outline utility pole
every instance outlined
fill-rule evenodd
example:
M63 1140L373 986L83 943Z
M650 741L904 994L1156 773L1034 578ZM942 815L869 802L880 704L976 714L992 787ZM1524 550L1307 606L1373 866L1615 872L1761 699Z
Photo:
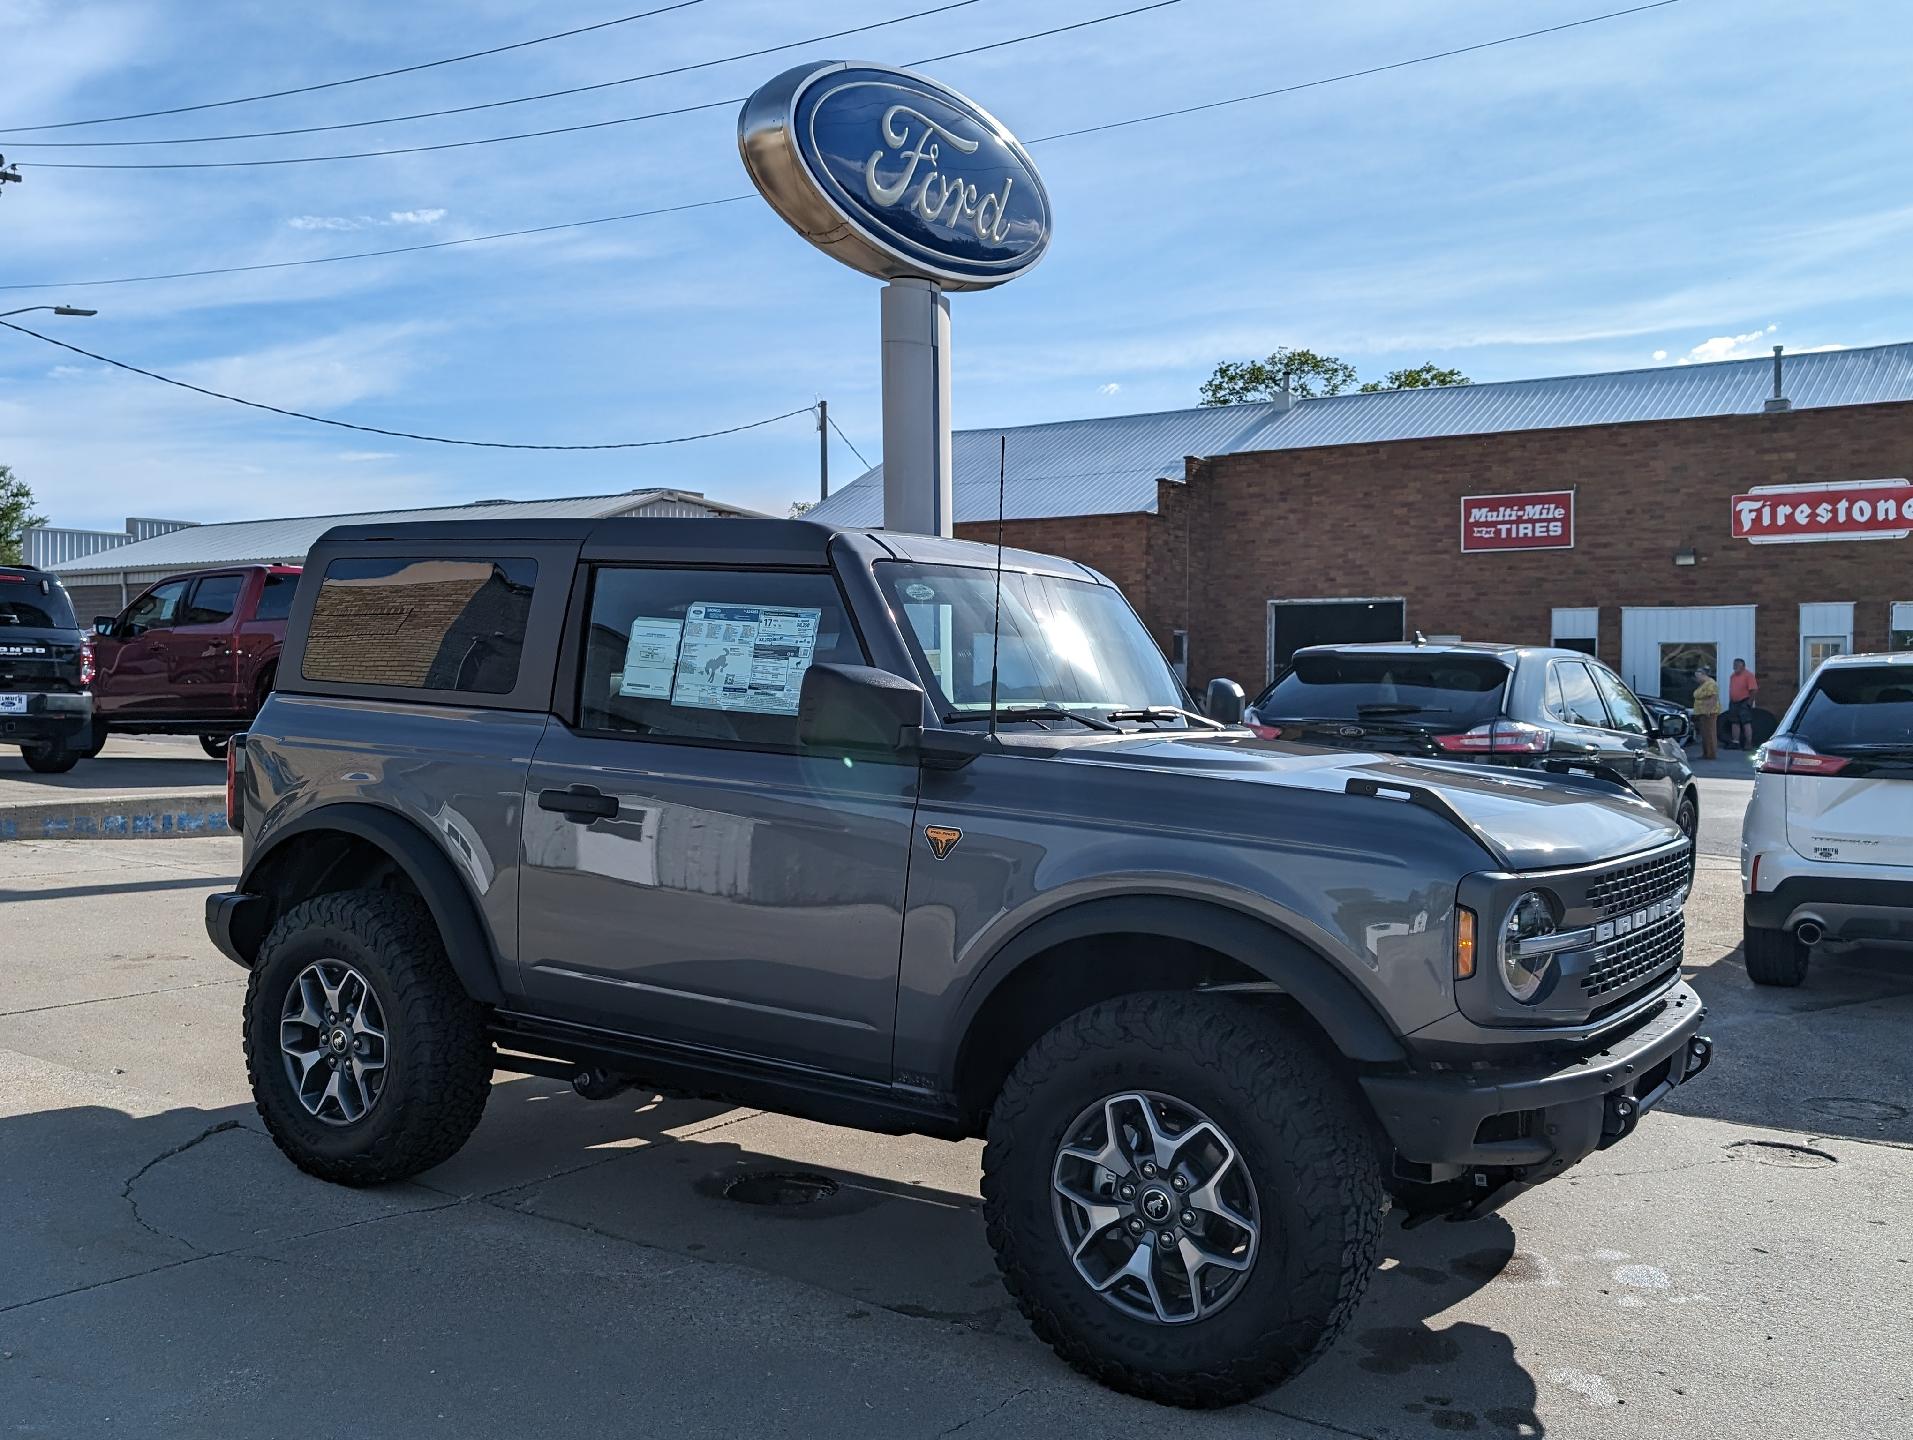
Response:
M11 167L7 165L4 155L0 155L0 186L9 183L21 183L22 177L17 167Z
M819 438L820 488L820 500L827 499L829 494L828 423L827 400L819 399L817 406L817 425Z

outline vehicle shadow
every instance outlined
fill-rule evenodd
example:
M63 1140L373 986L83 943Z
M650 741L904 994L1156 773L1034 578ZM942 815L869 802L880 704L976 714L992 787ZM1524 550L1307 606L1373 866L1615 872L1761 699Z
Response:
M1716 1057L1705 1075L1675 1091L1665 1103L1668 1111L1814 1135L1913 1145L1913 1051L1904 1042L1913 1014L1913 951L1859 947L1823 947L1815 952L1805 983L1797 988L1756 986L1747 975L1740 947L1712 964L1689 969L1688 977L1709 1009L1704 1029L1717 1041Z
M305 1402L300 1367L260 1360L296 1334L384 1393L426 1363L474 1368L468 1381L441 1382L427 1405L498 1434L500 1395L475 1358L494 1353L501 1312L570 1307L569 1325L612 1337L625 1328L632 1287L683 1269L679 1257L799 1280L839 1299L838 1310L805 1301L815 1326L833 1329L886 1309L1018 1347L999 1367L1065 1393L1091 1387L1038 1347L1003 1289L982 1229L974 1145L862 1135L704 1103L630 1095L591 1105L550 1081L514 1078L495 1085L485 1121L464 1153L413 1182L357 1191L305 1177L277 1152L248 1105L136 1115L100 1104L33 1110L0 1121L0 1341L12 1378L9 1417L24 1427L74 1435L73 1416L99 1411L138 1433L180 1433L179 1396L202 1391L231 1364L251 1414ZM1388 1257L1344 1338L1311 1373L1258 1405L1366 1433L1433 1434L1480 1426L1488 1434L1539 1435L1534 1386L1497 1330L1431 1319L1488 1283L1518 1283L1525 1265L1503 1220L1387 1235ZM428 1331L361 1325L369 1277L396 1263L424 1293L459 1294L460 1304L434 1307ZM711 1310L687 1318L730 1354L758 1323L715 1270ZM557 1349L518 1357L576 1387L595 1372ZM609 1288L580 1294L574 1249L584 1240L589 1271ZM930 1330L910 1367L936 1371L941 1344ZM609 1394L633 1382L622 1369L601 1381Z

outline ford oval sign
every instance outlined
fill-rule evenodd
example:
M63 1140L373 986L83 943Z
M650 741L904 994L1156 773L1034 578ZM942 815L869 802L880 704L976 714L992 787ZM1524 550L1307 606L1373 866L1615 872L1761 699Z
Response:
M1027 152L992 115L956 91L909 71L874 65L839 62L790 70L755 92L739 116L739 147L748 172L772 207L806 239L856 269L883 279L925 278L953 290L983 289L1017 277L1037 264L1050 241L1051 213L1047 193Z

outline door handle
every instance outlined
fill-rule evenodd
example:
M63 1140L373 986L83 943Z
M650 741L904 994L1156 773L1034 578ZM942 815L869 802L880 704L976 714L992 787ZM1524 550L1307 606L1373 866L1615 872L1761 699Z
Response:
M593 786L575 785L565 789L546 789L539 792L538 805L541 810L560 814L576 823L589 825L594 819L615 817L620 812L617 797L605 795Z

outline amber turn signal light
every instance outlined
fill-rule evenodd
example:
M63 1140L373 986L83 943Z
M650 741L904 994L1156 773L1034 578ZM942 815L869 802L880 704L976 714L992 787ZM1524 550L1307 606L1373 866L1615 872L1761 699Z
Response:
M1475 973L1477 958L1477 920L1473 911L1458 906L1455 955L1455 975L1458 980L1470 979Z

